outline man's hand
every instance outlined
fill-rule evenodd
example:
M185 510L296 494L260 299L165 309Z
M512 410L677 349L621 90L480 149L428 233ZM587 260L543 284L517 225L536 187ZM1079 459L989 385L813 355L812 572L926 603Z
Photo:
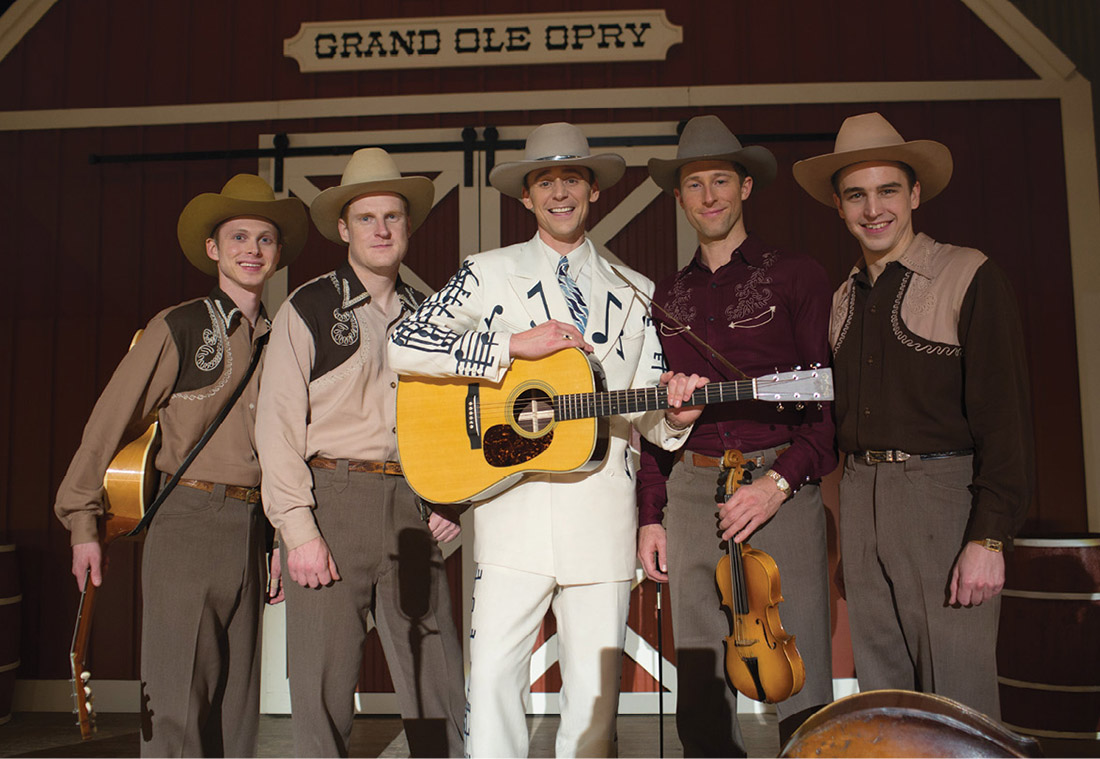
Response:
M328 585L341 579L334 560L323 537L318 537L291 550L288 555L288 573L291 579L304 587L317 588Z
M669 407L666 411L666 418L671 426L675 428L686 428L695 422L702 412L704 406L684 406L684 402L689 402L695 390L709 383L709 379L695 374L689 376L682 373L675 373L668 371L661 375L660 384L667 387L667 394Z
M595 348L585 341L583 336L575 326L554 320L550 320L528 330L511 335L509 345L509 352L512 358L536 359L545 357L563 349L577 347L582 349L587 353L591 353Z
M1004 558L1002 553L989 550L978 544L967 542L957 560L952 572L948 605L977 606L994 598L1003 588L1005 576Z
M773 517L786 498L775 481L768 477L761 477L750 484L739 488L719 509L719 527L723 530L722 539L727 541L732 537L735 543L742 543L750 537L754 531Z
M637 555L648 577L658 583L668 583L666 549L667 545L666 532L663 526L659 524L642 525L638 530L637 545Z
M280 556L280 548L276 546L271 552L271 556L269 569L268 592L266 603L274 605L284 601L285 595L282 583Z
M96 588L101 585L103 572L106 567L100 542L79 543L72 546L72 572L76 579L78 587L82 593L85 589L85 581L89 571L92 583Z
M428 527L437 542L447 543L455 539L461 531L460 517L456 512L445 505L439 504L433 504L431 513L428 520Z

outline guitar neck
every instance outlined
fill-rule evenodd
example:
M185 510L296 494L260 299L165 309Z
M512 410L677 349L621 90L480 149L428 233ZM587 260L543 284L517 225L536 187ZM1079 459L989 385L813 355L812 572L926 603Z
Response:
M82 739L88 740L95 731L94 712L91 707L83 675L97 588L92 582L89 570L85 578L85 586L78 606L76 623L70 653L71 682L73 691L74 706L78 716Z
M627 414L668 408L667 387L654 387L592 393L562 394L555 397L556 416L560 420L567 420ZM695 391L687 405L702 405L742 400L753 400L756 396L756 380L745 380L710 383Z

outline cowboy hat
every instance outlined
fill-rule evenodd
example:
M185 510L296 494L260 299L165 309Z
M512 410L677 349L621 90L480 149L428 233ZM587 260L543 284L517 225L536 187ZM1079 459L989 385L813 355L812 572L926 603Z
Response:
M625 171L625 161L621 156L611 153L591 155L587 138L577 126L562 122L542 125L534 129L527 138L523 160L498 164L491 171L489 177L490 184L503 194L519 199L523 198L524 180L530 172L553 166L579 166L587 168L593 172L596 184L603 190L620 180Z
M337 222L347 204L359 196L378 193L393 193L401 196L407 201L410 224L410 234L422 224L431 210L434 197L434 186L431 180L422 176L403 177L389 154L381 148L371 147L355 151L345 168L340 185L326 189L315 198L310 207L311 216L319 231L328 239L339 244L348 245L339 234Z
M177 223L177 236L183 252L195 267L207 274L217 275L217 262L207 257L206 240L212 237L215 228L227 219L248 216L267 218L279 228L282 248L278 267L282 268L292 262L303 249L308 233L309 226L303 203L297 198L276 199L270 185L258 176L250 174L238 174L225 183L220 193L203 193L192 199L183 210Z
M762 189L773 181L777 172L776 160L771 152L760 146L742 147L741 143L718 117L712 115L696 116L688 121L681 134L675 159L649 159L648 170L653 180L661 189L670 194L679 187L679 171L682 166L696 161L717 160L739 163L754 178L754 189Z
M942 191L947 185L952 174L953 162L949 149L941 143L927 140L906 141L886 119L877 112L851 116L844 121L837 135L833 152L800 161L794 164L793 173L796 180L813 198L828 206L834 206L832 178L838 171L852 164L869 161L888 161L904 163L911 167L921 185L921 200L927 201Z

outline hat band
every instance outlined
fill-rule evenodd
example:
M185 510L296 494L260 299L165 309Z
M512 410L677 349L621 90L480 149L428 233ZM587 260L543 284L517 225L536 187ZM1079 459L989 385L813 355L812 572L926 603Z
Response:
M537 161L558 160L583 159L589 156L575 155L553 155L551 156L547 156L536 158L531 160Z

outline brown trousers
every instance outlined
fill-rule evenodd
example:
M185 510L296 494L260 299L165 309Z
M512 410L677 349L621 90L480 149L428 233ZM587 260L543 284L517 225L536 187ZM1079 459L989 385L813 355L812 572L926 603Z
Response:
M721 608L715 580L715 566L727 549L717 528L715 497L719 468L693 466L690 453L674 467L667 486L669 504L666 516L669 584L677 659L677 727L685 756L745 756L745 749L737 719L737 693L726 683L724 639L731 634L726 612ZM748 543L774 557L780 572L782 594L786 600L777 607L785 630L794 637L806 669L806 682L801 692L776 706L779 719L832 701L832 668L825 512L817 485L807 485L780 507L775 516L751 536ZM754 472L759 477L775 458L774 451L745 453L749 456L765 453L765 467Z
M303 588L286 575L286 551L282 557L287 602L287 650L296 755L301 756L347 756L354 712L353 700L363 658L367 613L372 611L398 698L411 756L462 756L465 702L462 651L452 617L448 584L441 551L417 512L413 494L402 477L348 471L346 459L334 471L314 469L315 518L343 579L320 589Z
M963 545L972 502L973 457L969 456L925 461L915 457L900 463L870 465L849 455L840 488L840 543L857 678L862 691L893 687L948 696L999 720L996 650L999 599L971 608L947 607L952 569Z
M259 714L261 634L263 591L266 581L262 509L259 505L225 497L223 485L209 493L180 486L174 489L154 518L145 539L142 568L143 604L141 665L142 689L141 756L251 756L255 755Z

